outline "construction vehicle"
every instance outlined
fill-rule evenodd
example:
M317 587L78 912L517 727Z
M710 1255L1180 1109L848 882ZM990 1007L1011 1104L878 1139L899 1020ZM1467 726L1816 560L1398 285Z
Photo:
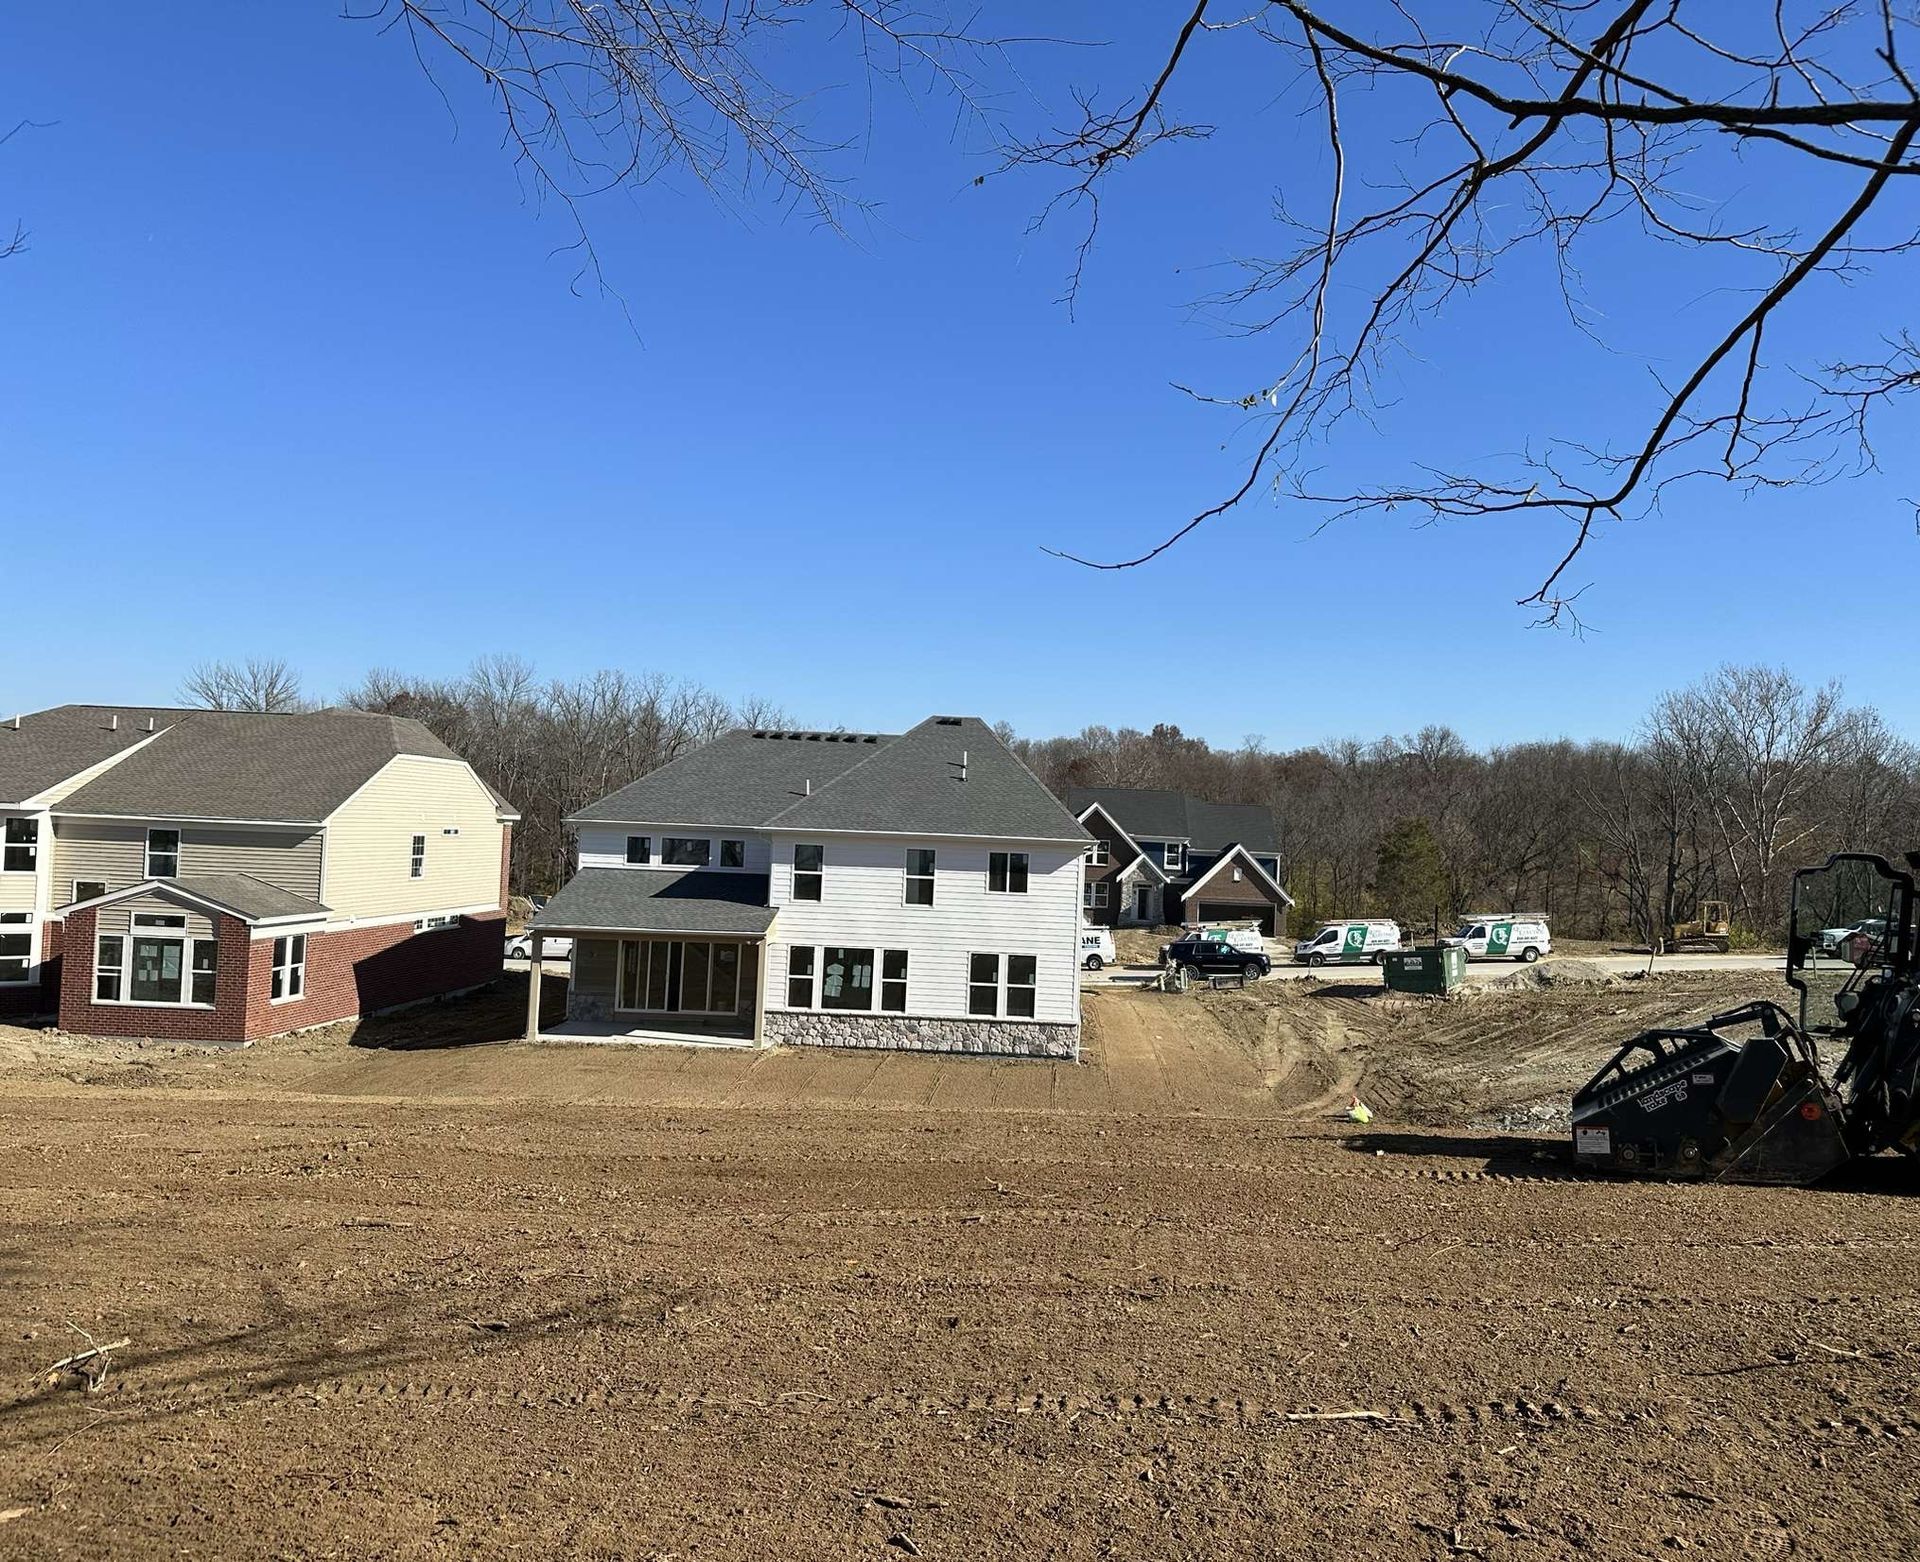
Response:
M1699 902L1696 918L1688 921L1677 921L1669 927L1664 952L1678 952L1683 946L1694 945L1719 953L1727 953L1730 947L1730 921L1728 904L1725 900L1711 899Z
M1920 1153L1920 983L1915 973L1914 876L1871 854L1842 853L1794 875L1786 979L1798 994L1798 1016L1762 1000L1714 1016L1697 1026L1650 1030L1628 1041L1573 1098L1573 1147L1576 1164L1597 1171L1730 1182L1810 1184L1852 1160L1892 1149ZM1823 946L1823 932L1862 927L1831 949ZM1821 1048L1842 1054L1829 1078ZM1920 852L1906 854L1907 868L1920 872Z

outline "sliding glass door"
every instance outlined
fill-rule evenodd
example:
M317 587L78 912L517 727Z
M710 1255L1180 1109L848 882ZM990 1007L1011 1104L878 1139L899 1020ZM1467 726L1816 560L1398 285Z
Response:
M721 1015L736 1014L752 1008L757 967L757 945L703 940L642 939L621 941L617 1006L621 1011Z

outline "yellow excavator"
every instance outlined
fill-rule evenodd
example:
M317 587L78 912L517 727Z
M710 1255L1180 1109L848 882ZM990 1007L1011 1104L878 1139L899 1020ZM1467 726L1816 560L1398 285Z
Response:
M1728 903L1723 900L1702 900L1698 906L1694 920L1674 922L1669 928L1663 952L1672 953L1689 946L1726 954L1730 947L1730 920Z

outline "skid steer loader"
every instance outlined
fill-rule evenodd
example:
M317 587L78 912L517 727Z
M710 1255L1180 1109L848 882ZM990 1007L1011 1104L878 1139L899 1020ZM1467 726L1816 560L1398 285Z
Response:
M1573 1146L1576 1163L1587 1169L1658 1177L1797 1184L1811 1183L1852 1159L1889 1149L1920 1151L1920 1016L1916 1016L1914 877L1877 856L1846 852L1794 875L1786 979L1798 994L1798 1016L1762 1000L1713 1016L1698 1026L1648 1031L1627 1042L1573 1098ZM1820 1051L1823 1044L1840 1058L1830 1078ZM1920 853L1907 854L1908 869L1920 870Z

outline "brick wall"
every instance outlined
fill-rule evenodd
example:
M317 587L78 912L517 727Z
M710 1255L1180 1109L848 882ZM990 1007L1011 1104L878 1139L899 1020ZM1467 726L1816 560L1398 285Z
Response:
M499 977L504 945L504 915L498 912L463 919L457 928L416 934L411 923L309 934L305 991L300 999L281 1004L270 1001L274 940L251 938L247 924L227 915L214 919L219 948L215 1006L211 1010L159 1005L104 1004L93 1001L95 912L85 911L68 917L59 1004L59 1026L75 1033L208 1042L256 1039L482 985Z
M504 914L492 913L463 919L457 928L415 934L412 923L310 934L308 938L305 988L301 999L279 1003L271 1002L272 940L255 942L255 959L246 995L248 1035L259 1037L326 1023L485 984L500 976L504 947Z

